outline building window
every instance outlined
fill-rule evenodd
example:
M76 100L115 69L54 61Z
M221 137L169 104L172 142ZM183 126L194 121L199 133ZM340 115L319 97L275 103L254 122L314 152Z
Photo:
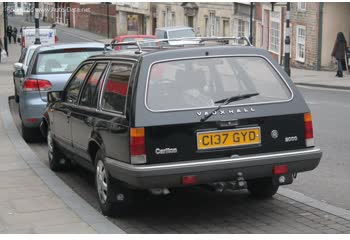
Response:
M306 35L306 31L305 26L297 26L296 29L296 60L301 62L305 62L305 49Z
M270 19L270 28L269 41L269 50L277 54L279 54L280 48L280 12L271 12Z
M216 20L215 34L216 36L220 36L221 35L220 32L220 17L216 17L215 22Z
M163 11L163 19L162 26L165 27L166 25L166 13L167 12Z
M238 32L237 30L238 37L241 37L245 35L245 22L243 20L239 19L238 22Z
M306 11L306 2L298 2L298 11Z
M172 26L176 26L175 16L175 12L172 12L172 17L171 22L172 20Z
M188 16L188 20L187 18L188 22L188 26L193 28L194 26L194 20L193 16Z
M207 15L205 18L205 36L210 37L214 36L218 34L218 28L220 23L217 23L217 19L219 19L215 17L215 13L210 13L209 18Z

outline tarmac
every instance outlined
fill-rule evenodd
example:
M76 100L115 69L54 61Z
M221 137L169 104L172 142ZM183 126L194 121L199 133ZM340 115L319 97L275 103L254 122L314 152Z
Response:
M13 95L12 69L14 64L19 58L19 45L10 44L9 48L10 56L2 61L0 65L0 167L0 233L124 233L124 231L104 217L79 196L43 164L22 138L15 125L11 115L8 103L9 96ZM301 85L350 90L350 75L345 73L343 78L334 77L335 72L313 71L292 68L291 72L293 81L299 85ZM326 213L330 213L344 220L347 227L345 231L349 231L350 211L332 206L285 188L280 188L279 194ZM106 42L110 40L95 34L60 26L56 26L64 31L91 40Z

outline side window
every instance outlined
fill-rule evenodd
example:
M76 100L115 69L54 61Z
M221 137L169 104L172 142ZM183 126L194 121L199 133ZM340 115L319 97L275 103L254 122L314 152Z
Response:
M70 103L76 103L76 102L78 98L79 91L81 86L84 81L84 80L92 65L92 63L90 63L82 66L75 74L71 80L68 85L65 89L65 94L64 101Z
M126 112L125 111L125 106L129 79L131 74L132 66L131 64L116 63L112 63L111 67L106 79L104 92L102 98L102 108L105 110L114 111L122 113Z
M107 65L107 63L98 63L93 70L88 79L84 87L84 89L81 96L80 105L83 106L91 107L95 107L97 106L97 102L99 89L98 89L100 85L99 84L101 77Z

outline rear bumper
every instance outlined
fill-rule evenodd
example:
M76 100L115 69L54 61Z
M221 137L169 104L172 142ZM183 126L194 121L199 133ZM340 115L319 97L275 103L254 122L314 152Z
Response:
M143 165L134 165L120 162L110 158L106 158L106 164L111 175L115 178L125 182L135 187L140 188L172 187L183 186L181 183L182 176L191 175L196 175L198 180L198 184L204 184L219 181L228 181L234 179L238 172L242 172L245 180L267 177L271 177L273 166L283 164L288 165L289 173L295 173L313 170L317 167L322 156L322 151L318 148L307 149L266 154L258 154L241 157L191 161L161 164Z

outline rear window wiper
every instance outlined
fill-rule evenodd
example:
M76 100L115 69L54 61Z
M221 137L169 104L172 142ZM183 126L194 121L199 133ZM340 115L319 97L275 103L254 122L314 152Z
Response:
M259 95L259 93L248 93L246 94L238 95L223 99L214 102L217 103L223 103L221 104L209 114L203 117L200 121L203 122L207 120L209 118L214 114L214 112L218 111L221 107L227 105L227 104L232 102L241 100L249 98L255 96Z

